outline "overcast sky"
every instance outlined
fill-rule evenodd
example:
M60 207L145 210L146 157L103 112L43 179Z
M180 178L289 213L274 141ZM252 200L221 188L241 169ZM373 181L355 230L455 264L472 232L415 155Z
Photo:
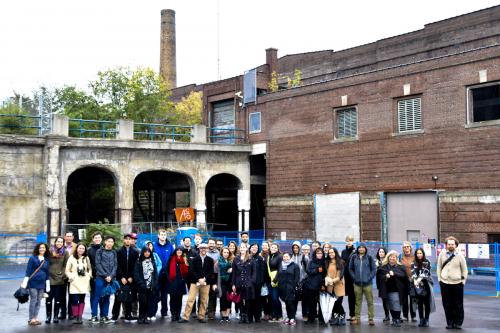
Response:
M68 84L85 88L88 81L94 79L97 71L122 66L159 68L160 24L160 11L167 8L176 10L177 56L177 74L178 86L194 83L203 83L218 79L217 62L217 0L147 0L143 1L115 0L87 0L83 1L61 0L0 0L0 101L15 92L30 95L32 90L41 85L52 87ZM289 54L329 49L339 50L420 29L426 24L499 4L499 0L423 0L417 1L385 0L344 1L248 0L219 0L220 26L220 74L222 78L234 76L265 62L265 48L277 47L279 57Z

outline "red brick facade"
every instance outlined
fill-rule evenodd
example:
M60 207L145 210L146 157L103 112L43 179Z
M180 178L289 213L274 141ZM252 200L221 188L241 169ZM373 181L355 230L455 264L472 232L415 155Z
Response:
M246 128L248 113L262 112L262 133L247 135L251 143L267 142L267 203L266 216L268 235L279 234L279 230L286 230L290 238L311 235L314 227L312 200L294 204L295 197L311 198L314 193L361 192L360 215L361 239L378 241L382 236L382 210L377 195L382 192L431 190L439 192L439 237L454 234L467 242L487 242L487 234L500 234L500 123L491 121L483 126L469 125L467 121L467 87L480 84L480 71L486 74L487 82L500 81L500 6L492 8L426 25L425 29L339 52L325 51L288 56L278 59L280 73L292 73L294 68L300 68L305 76L301 87L260 95L256 103L237 113L237 125ZM397 100L413 96L421 97L423 131L413 134L397 134ZM334 110L345 106L356 106L358 133L356 140L341 141L334 138ZM241 77L204 85L205 119L210 109L210 102L222 96L229 98L242 87ZM273 204L288 198L287 204ZM264 79L266 64L261 67Z

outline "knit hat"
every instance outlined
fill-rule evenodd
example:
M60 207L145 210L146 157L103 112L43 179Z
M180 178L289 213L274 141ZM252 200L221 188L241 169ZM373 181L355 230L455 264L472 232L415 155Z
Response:
M294 246L298 246L300 250L301 246L301 243L298 241L294 241L292 245L292 248Z

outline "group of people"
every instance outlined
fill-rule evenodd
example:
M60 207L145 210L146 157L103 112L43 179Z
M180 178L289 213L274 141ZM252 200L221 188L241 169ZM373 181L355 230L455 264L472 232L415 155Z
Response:
M119 319L122 311L124 320L148 324L155 319L159 309L162 317L167 317L170 309L171 321L187 323L192 316L202 323L215 319L218 302L221 323L229 323L232 312L243 323L266 321L296 325L297 304L301 301L302 317L307 325L317 322L338 326L359 324L364 295L368 308L368 324L374 325L373 283L374 279L385 311L383 321L399 328L403 320L415 322L418 309L420 327L429 327L429 315L435 308L433 290L434 282L431 272L431 264L421 247L413 251L410 242L402 242L402 254L380 247L373 258L364 243L354 246L354 238L347 235L345 248L340 252L329 244L315 241L310 244L293 243L290 252L280 251L280 244L269 241L251 243L247 232L240 234L240 244L232 241L225 246L221 240L210 238L204 244L200 235L195 235L193 245L190 237L185 237L177 248L168 240L166 230L160 228L157 241L147 241L141 249L136 248L137 234L131 233L124 236L122 247L114 251L115 239L111 236L104 236L98 232L92 235L92 244L88 247L83 243L74 244L72 232L57 238L49 249L44 243L37 244L27 266L26 275L21 287L30 289L29 325L39 325L38 314L42 298L46 303L46 323L57 323L68 314L75 324L81 324L86 295L90 293L91 323L112 323ZM464 257L457 251L458 239L449 236L446 240L446 250L441 252L437 261L437 276L440 286L448 328L460 329L463 322L463 289L467 276L467 269ZM334 300L332 311L327 311L329 320L324 318L320 302L320 294L330 294ZM343 297L348 299L349 319L343 306ZM111 294L114 298L111 318L109 314ZM183 312L182 307L184 295L188 295ZM69 292L69 305L66 312L66 296ZM287 314L283 316L282 301Z

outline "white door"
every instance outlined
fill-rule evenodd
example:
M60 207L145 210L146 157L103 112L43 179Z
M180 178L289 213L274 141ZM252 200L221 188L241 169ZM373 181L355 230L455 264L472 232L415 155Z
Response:
M358 191L351 193L329 194L317 194L315 197L315 220L316 224L315 228L317 240L323 242L327 241L336 242L344 242L347 235L353 235L356 240L359 240L360 233L359 222L359 218L360 196Z

